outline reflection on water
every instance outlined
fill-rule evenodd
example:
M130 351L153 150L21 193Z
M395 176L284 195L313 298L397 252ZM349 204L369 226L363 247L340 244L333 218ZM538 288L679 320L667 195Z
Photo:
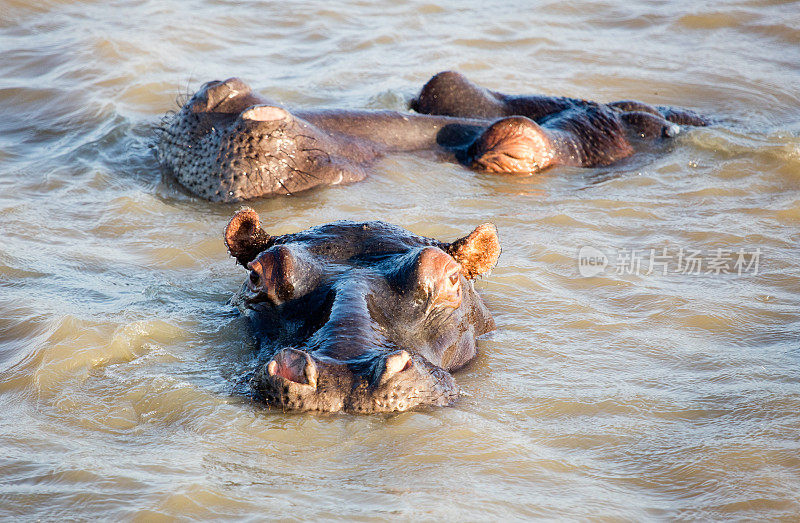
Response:
M261 517L366 518L546 517L795 519L800 511L797 434L800 427L798 224L800 220L800 83L796 5L752 0L705 6L690 3L535 2L525 7L469 2L446 8L426 3L351 2L335 9L324 3L122 1L108 4L0 0L0 213L3 235L0 262L0 515L45 518ZM176 100L210 79L239 75L271 97L294 107L402 108L432 73L457 68L479 83L506 92L560 94L608 101L626 98L689 107L719 119L720 125L690 131L611 167L593 170L559 169L528 178L477 174L429 155L397 155L382 161L376 175L358 184L252 203L271 233L279 234L338 219L385 219L423 235L451 238L489 219L499 228L504 251L492 275L477 283L500 328L480 344L480 357L456 377L466 394L455 407L388 416L310 415L267 411L235 390L253 366L256 345L246 326L226 302L245 276L226 255L220 234L237 205L214 205L190 197L158 171L151 148L152 128ZM594 278L580 277L577 252L586 245L606 253L692 249L761 250L758 274L647 274L608 267Z

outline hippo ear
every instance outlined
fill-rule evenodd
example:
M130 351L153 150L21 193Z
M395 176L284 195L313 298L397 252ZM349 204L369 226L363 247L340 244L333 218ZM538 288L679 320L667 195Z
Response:
M461 266L461 270L465 277L472 279L489 271L495 266L501 251L496 228L491 222L480 225L470 234L448 245L445 249Z
M259 253L268 248L274 240L260 226L260 220L257 213L251 208L242 208L232 218L226 228L224 236L226 245L231 256L235 257L240 264L246 267L248 263L257 257Z

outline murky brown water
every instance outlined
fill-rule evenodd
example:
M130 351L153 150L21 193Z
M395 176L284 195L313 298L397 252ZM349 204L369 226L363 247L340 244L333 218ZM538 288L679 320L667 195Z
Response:
M793 519L800 517L800 248L800 9L792 2L530 2L515 8L501 2L469 1L447 8L424 2L251 2L135 0L90 3L0 1L0 517L152 520L156 516L214 519L226 517L476 519L580 518ZM454 238L487 219L498 224L504 248L498 268L479 285L500 329L481 343L478 361L455 376L467 394L455 407L383 416L283 414L251 404L235 391L237 380L253 366L254 342L227 300L245 276L226 255L220 233L236 207L198 201L163 179L149 148L152 127L179 96L211 79L237 75L291 107L401 108L432 73L454 68L497 90L569 95L608 101L625 98L691 107L720 121L606 169L560 169L526 179L481 175L425 155L399 155L381 162L378 174L361 183L253 203L271 232L282 233L337 219L384 219L426 235ZM579 248L599 261L609 260L604 272L589 279L579 275ZM679 253L703 262L698 275ZM649 266L665 249L668 265Z

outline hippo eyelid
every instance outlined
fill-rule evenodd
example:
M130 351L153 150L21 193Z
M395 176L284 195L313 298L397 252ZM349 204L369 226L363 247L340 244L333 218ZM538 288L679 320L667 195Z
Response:
M446 288L450 289L454 288L458 286L460 282L461 267L455 262L451 262L443 268L443 276L442 280L444 283Z
M443 267L439 286L435 291L434 299L431 305L446 308L456 308L460 305L462 296L460 277L461 271L461 266L456 262L452 261Z

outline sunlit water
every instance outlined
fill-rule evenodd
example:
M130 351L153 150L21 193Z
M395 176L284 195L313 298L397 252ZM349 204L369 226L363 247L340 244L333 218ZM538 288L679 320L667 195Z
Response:
M792 2L520 2L466 1L449 8L422 2L247 2L136 0L91 3L0 1L0 517L106 519L266 517L439 519L576 518L796 519L800 513L800 232L800 9ZM606 169L554 169L538 177L505 177L474 173L430 154L389 156L365 182L253 203L271 233L283 233L338 219L382 219L448 241L491 219L499 229L504 250L496 270L477 284L500 328L480 344L480 357L455 377L466 393L454 407L383 416L289 414L266 409L238 393L240 378L253 368L255 344L241 318L225 303L246 275L227 255L220 234L237 205L210 204L189 196L161 175L151 148L152 128L179 98L208 80L238 76L289 107L403 108L432 73L457 68L479 83L506 92L558 94L608 101L626 98L689 107L717 119L718 125L689 132ZM581 277L577 252L588 245L609 262L599 276ZM677 256L698 250L703 270L681 275ZM726 271L705 273L720 248L731 256ZM670 263L651 270L649 256L665 249Z

